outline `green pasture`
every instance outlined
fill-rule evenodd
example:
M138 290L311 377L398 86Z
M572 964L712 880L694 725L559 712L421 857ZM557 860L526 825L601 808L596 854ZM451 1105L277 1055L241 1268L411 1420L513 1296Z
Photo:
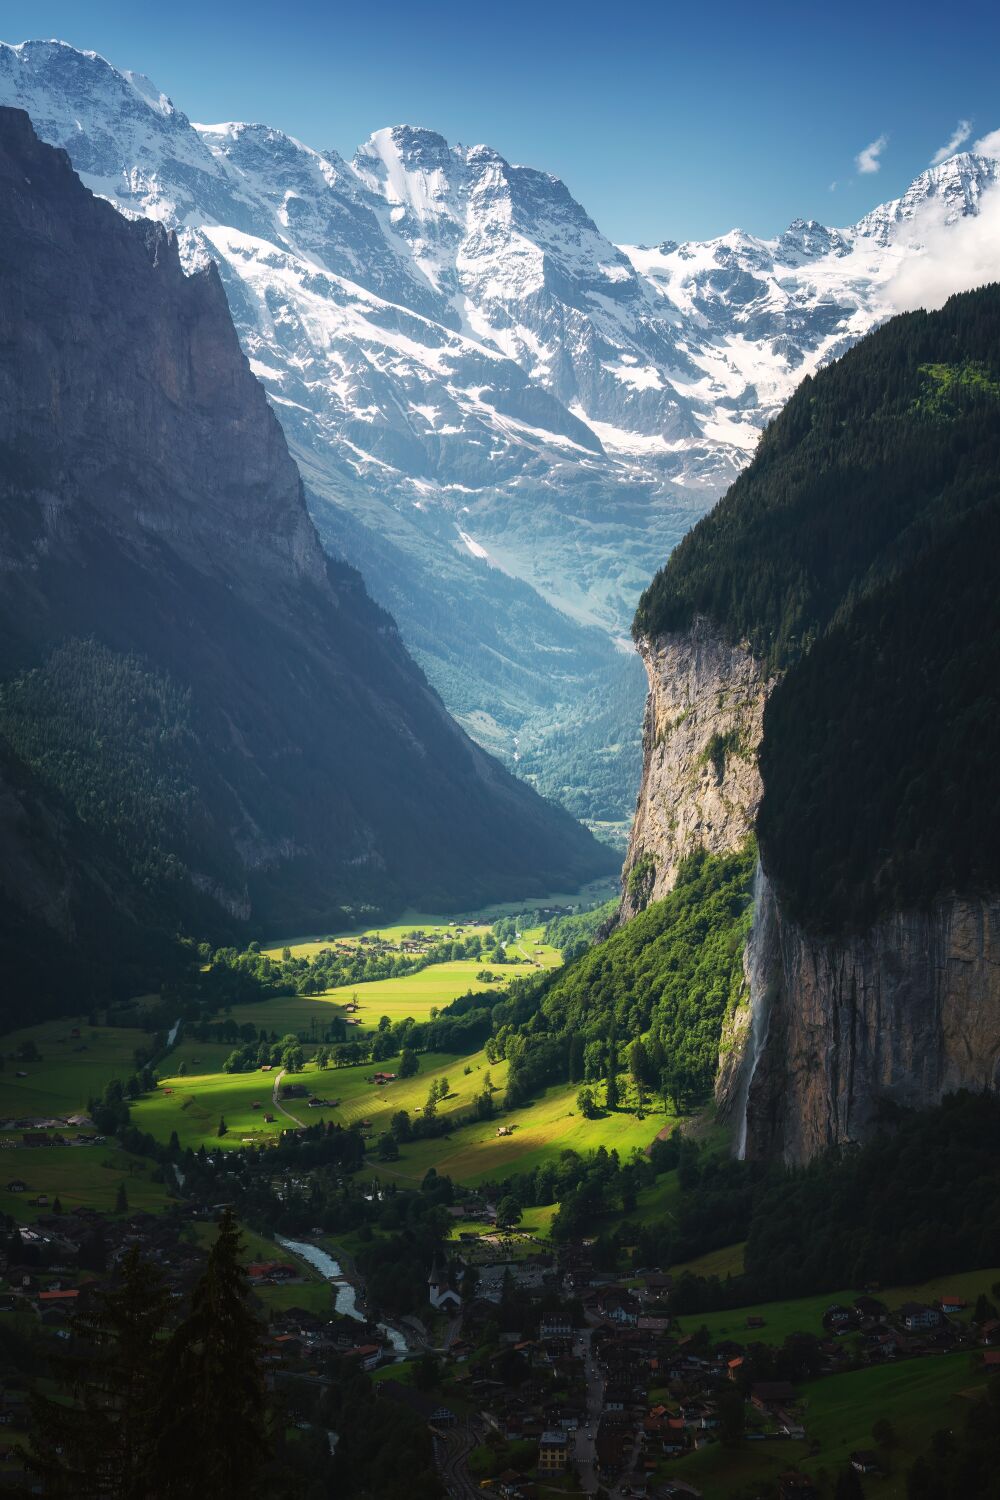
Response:
M241 1225L242 1261L244 1265L271 1260L287 1261L295 1265L303 1279L298 1282L268 1286L253 1285L253 1294L270 1318L294 1307L299 1307L323 1317L332 1315L334 1307L334 1287L320 1273L307 1263L275 1242ZM199 1223L191 1226L197 1239L207 1250L215 1242L217 1226L211 1223Z
M13 1032L2 1038L3 1070L0 1074L0 1118L30 1118L60 1116L85 1111L90 1098L103 1092L105 1085L113 1078L125 1079L135 1071L134 1050L149 1043L148 1034L136 1028L90 1027L82 1017L46 1023ZM27 1041L36 1045L41 1061L17 1061L17 1052ZM77 1039L70 1035L75 1027L81 1032ZM22 1071L28 1076L17 1079L16 1071Z
M199 1042L182 1034L176 1047L159 1060L157 1070L160 1076L169 1075L175 1081L179 1076L178 1071L183 1063L186 1073L190 1075L221 1073L224 1062L238 1044L211 1042Z
M130 1210L161 1211L167 1204L167 1183L152 1180L158 1165L147 1159L130 1155L110 1143L81 1146L29 1147L6 1144L20 1137L0 1136L3 1147L0 1170L0 1187L3 1191L3 1209L23 1223L52 1211L51 1200L58 1196L64 1213L84 1205L113 1215L119 1184L124 1183ZM6 1193L7 1183L19 1178L27 1184L27 1190L21 1194ZM39 1194L49 1195L49 1205L38 1206L32 1201Z
M369 1082L375 1071L396 1072L399 1066L398 1056L377 1064L367 1063L349 1067L318 1070L308 1067L303 1079L319 1096L341 1101L337 1109L308 1111L346 1124L369 1119L375 1132L387 1130L393 1114L404 1109L415 1119L426 1102L432 1081L447 1078L450 1088L447 1098L437 1103L436 1112L439 1118L469 1111L482 1091L487 1072L495 1086L494 1099L502 1101L507 1072L506 1061L490 1065L483 1050L464 1056L442 1053L419 1054L419 1071L416 1075L381 1086ZM466 1065L473 1070L467 1075L463 1072Z
M562 966L562 957L560 951L543 941L544 928L540 926L535 928L525 930L520 939L515 940L511 945L519 955L534 964L545 969L554 969Z
M789 1334L801 1331L822 1334L822 1314L834 1303L850 1304L862 1289L839 1290L812 1297L752 1305L729 1311L687 1315L680 1319L685 1333L705 1325L714 1340L732 1339L737 1341L781 1344ZM992 1283L1000 1279L1000 1268L939 1277L922 1285L890 1288L876 1293L891 1311L906 1301L933 1302L948 1294L956 1295L972 1305L981 1290L988 1294ZM764 1328L748 1330L747 1320L751 1315L764 1318Z
M723 1280L728 1276L737 1276L742 1274L744 1266L745 1241L733 1245L709 1252L690 1261L673 1265L670 1270L675 1277L687 1272L700 1277L717 1277Z
M848 1464L850 1452L860 1448L875 1449L871 1428L879 1418L888 1418L896 1432L897 1447L879 1452L886 1470L885 1478L869 1482L866 1493L878 1494L885 1500L902 1500L906 1493L905 1471L936 1430L961 1425L966 1400L982 1391L982 1379L973 1368L968 1351L861 1369L799 1386L807 1442L762 1441L729 1451L716 1444L671 1463L667 1472L719 1499L746 1491L754 1483L774 1482L779 1474L794 1466L817 1480L824 1474L831 1494L836 1474ZM809 1452L813 1442L819 1445L817 1451Z
M624 1159L635 1146L645 1150L665 1123L663 1114L650 1112L644 1120L622 1110L595 1120L586 1120L576 1107L577 1085L554 1085L525 1107L504 1112L495 1120L476 1123L455 1132L451 1138L416 1142L401 1147L399 1162L378 1169L385 1180L396 1180L404 1185L416 1178L420 1181L430 1166L468 1185L525 1171L557 1158L567 1148L584 1154L603 1145L609 1150L616 1149ZM512 1136L496 1136L499 1125L514 1126Z
M273 1106L271 1097L277 1070L270 1073L229 1074L219 1073L162 1079L155 1093L138 1100L132 1105L132 1123L165 1143L175 1129L181 1146L196 1149L203 1144L209 1149L237 1147L244 1143L267 1144L293 1124ZM229 1132L221 1140L217 1134L220 1115L224 1118ZM274 1123L266 1123L263 1116L269 1112L275 1115ZM261 1105L259 1109L252 1108L255 1101Z
M456 1220L449 1231L448 1238L454 1242L461 1242L462 1234L474 1234L480 1237L475 1247L466 1242L462 1245L463 1251L476 1250L473 1260L486 1261L496 1258L501 1238L505 1247L516 1259L533 1252L537 1242L547 1241L552 1221L558 1209L558 1204L526 1208L513 1236L501 1236L493 1223L488 1220Z
M310 958L335 944L344 947L357 948L361 937L378 937L396 946L414 930L421 930L427 937L456 939L476 934L484 938L492 931L485 921L442 919L440 915L434 916L415 913L411 916L395 923L367 929L363 931L343 931L308 937L295 938L287 942L270 945L262 950L274 959L280 958L285 947L289 948L293 956Z
M370 1082L376 1068L391 1073L399 1068L399 1056L377 1064L366 1063L349 1067L321 1069L308 1062L303 1074L285 1074L283 1083L302 1084L318 1097L339 1101L335 1107L310 1108L305 1098L282 1099L285 1109L306 1125L328 1119L344 1125L370 1120L374 1133L387 1130L393 1113L405 1108L415 1117L427 1100L431 1082L447 1076L450 1086L449 1097L436 1105L439 1117L470 1109L488 1070L501 1098L506 1076L506 1063L490 1067L482 1051L462 1058L449 1054L421 1054L418 1074L381 1087ZM175 1129L182 1147L234 1148L250 1141L264 1145L294 1124L274 1106L272 1095L279 1069L238 1074L212 1073L162 1078L156 1092L139 1100L132 1106L133 1123L164 1142ZM225 1138L217 1135L220 1114L228 1128ZM273 1123L264 1122L266 1112L276 1115ZM465 1065L474 1071L465 1076ZM197 1051L210 1050L198 1044Z
M279 1036L287 1032L308 1033L313 1021L322 1031L334 1016L348 1017L347 1005L357 998L359 1008L355 1015L358 1026L348 1026L348 1040L353 1030L368 1031L376 1028L382 1015L387 1015L394 1022L408 1018L427 1022L432 1007L442 1008L461 995L497 988L496 984L487 985L476 978L477 973L490 966L487 960L453 960L434 965L405 976L336 987L318 996L286 996L234 1007L231 1014L239 1024L251 1023L259 1029L275 1030ZM494 973L502 972L504 979L529 970L524 964L492 969Z

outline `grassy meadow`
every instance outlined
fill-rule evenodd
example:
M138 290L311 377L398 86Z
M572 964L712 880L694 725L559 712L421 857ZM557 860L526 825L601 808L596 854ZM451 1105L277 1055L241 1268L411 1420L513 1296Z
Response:
M0 1118L42 1118L86 1111L89 1098L101 1093L111 1077L126 1077L135 1070L134 1055L136 1048L148 1043L147 1034L135 1028L91 1027L81 1018L46 1023L11 1033L2 1039L4 1065L0 1077ZM17 1061L17 1054L26 1043L35 1044L40 1061ZM79 1038L71 1035L74 1027L80 1031ZM18 1070L27 1074L23 1079L15 1076Z
M747 1320L751 1315L764 1318L764 1327L752 1331L752 1341L768 1344L781 1344L790 1333L801 1331L822 1334L822 1317L827 1308L836 1303L850 1304L858 1293L858 1288L831 1292L812 1297L754 1305L717 1313L691 1314L680 1319L684 1330L690 1333L704 1324L714 1340L732 1339L744 1342L748 1339ZM972 1306L979 1292L989 1293L991 1285L1000 1278L1000 1267L939 1277L922 1285L887 1288L876 1295L891 1309L906 1301L935 1302L945 1294L957 1295Z
M20 1179L27 1183L27 1190L18 1194L4 1194L3 1208L25 1223L51 1211L51 1200L58 1197L65 1212L84 1206L114 1214L119 1186L124 1183L129 1209L157 1212L167 1204L168 1192L166 1183L153 1180L158 1175L156 1164L144 1158L132 1156L110 1143L78 1146L26 1147L20 1144L20 1136L0 1136L1 1161L0 1186L5 1189L10 1181ZM48 1195L49 1205L36 1205L37 1195Z
M867 1368L800 1385L807 1441L750 1442L734 1452L716 1444L670 1463L668 1474L722 1500L729 1495L745 1494L752 1484L774 1483L780 1474L795 1466L813 1478L840 1471L856 1448L874 1448L872 1425L880 1418L887 1418L896 1430L897 1447L880 1455L888 1471L870 1489L884 1500L902 1500L906 1493L905 1471L936 1429L960 1427L968 1400L982 1392L983 1378L972 1368L968 1352ZM810 1452L813 1441L819 1449Z
M357 999L358 1009L354 1016L359 1031L375 1030L382 1015L386 1015L394 1022L408 1018L426 1022L433 1007L442 1008L451 1001L470 991L477 993L498 987L477 980L476 975L484 969L484 960L458 960L434 965L407 976L336 987L316 996L286 996L234 1007L231 1015L241 1024L248 1023L282 1035L288 1032L308 1033L313 1023L322 1029L336 1016L348 1017L348 1004ZM504 979L521 971L516 966L504 967Z
M552 1086L530 1104L512 1111L501 1110L508 1066L502 1061L491 1066L481 1050L469 1056L422 1054L417 1076L381 1087L371 1084L374 1064L320 1070L308 1061L303 1074L285 1078L336 1104L310 1110L305 1098L281 1101L291 1115L309 1124L323 1117L345 1125L365 1121L373 1140L400 1109L418 1117L432 1084L447 1076L449 1095L437 1104L438 1118L468 1113L490 1072L498 1116L429 1140L403 1144L397 1163L370 1162L384 1179L406 1184L421 1180L431 1165L468 1184L536 1167L569 1147L584 1153L601 1145L625 1155L634 1147L646 1148L670 1118L651 1109L642 1121L625 1110L587 1121L576 1108L577 1085ZM183 1038L157 1065L161 1080L156 1092L132 1104L133 1124L165 1142L175 1130L182 1147L220 1149L273 1142L291 1122L272 1102L276 1071L227 1074L221 1071L231 1045ZM526 931L511 945L522 963L492 967L486 958L439 963L404 977L343 986L316 997L293 996L233 1007L233 1019L278 1034L321 1035L332 1013L347 1015L347 1005L356 998L358 1031L374 1030L382 1017L424 1019L462 994L491 988L475 977L484 967L502 975L502 983L533 968L558 968L561 954L543 942L543 928ZM7 1064L0 1074L0 1118L50 1117L81 1110L113 1078L126 1078L134 1069L134 1051L149 1042L147 1034L134 1028L92 1027L82 1020L50 1023L13 1034L6 1041ZM119 1176L99 1166L92 1147L36 1151L11 1150L8 1177L23 1176L33 1192L57 1193L64 1202L113 1206ZM417 913L369 933L397 943L416 927L435 937L489 936L487 923L446 922ZM153 1206L164 1199L166 1188L142 1177L134 1163L128 1179L136 1183L129 1203ZM331 944L331 936L321 935L268 949L278 956L283 946L307 955ZM29 1040L41 1055L38 1062L14 1062L14 1053ZM80 1174L78 1198L62 1191L75 1163ZM360 933L337 935L338 945L357 946ZM398 1072L398 1056L376 1065L384 1072ZM660 1212L660 1203L640 1206L639 1212ZM497 1136L499 1124L511 1127L510 1136ZM226 1135L218 1136L220 1117L226 1122Z
M531 1170L570 1148L582 1153L604 1146L626 1157L633 1147L646 1148L664 1125L673 1123L673 1117L651 1112L642 1120L622 1110L591 1121L583 1117L575 1105L579 1085L553 1085L525 1107L503 1112L497 1119L464 1127L451 1137L410 1143L402 1147L400 1162L378 1167L383 1179L403 1182L421 1178L430 1166L464 1184L475 1185L484 1180ZM513 1135L497 1137L499 1124L513 1126ZM491 1070L496 1082L498 1069Z

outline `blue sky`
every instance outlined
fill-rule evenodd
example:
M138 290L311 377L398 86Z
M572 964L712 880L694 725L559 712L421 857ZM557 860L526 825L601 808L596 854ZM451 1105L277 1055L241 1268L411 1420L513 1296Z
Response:
M387 0L368 6L325 0L171 0L167 5L106 0L0 0L0 36L9 42L49 35L101 52L117 65L147 72L193 120L262 119L318 147L334 147L347 156L374 128L401 121L432 126L454 141L491 143L507 157L560 174L606 233L619 242L710 236L738 224L756 233L774 233L797 215L843 224L903 189L963 120L971 122L971 141L1000 127L996 58L1000 55L1000 6L968 0L950 6L906 4L715 3L546 3L464 4ZM885 137L873 171L858 172L857 154Z

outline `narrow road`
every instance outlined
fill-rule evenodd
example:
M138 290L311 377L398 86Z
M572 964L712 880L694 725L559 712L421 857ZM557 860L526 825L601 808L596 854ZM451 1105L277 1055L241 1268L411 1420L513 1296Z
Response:
M602 1408L604 1382L593 1356L592 1341L593 1330L587 1327L577 1333L586 1371L587 1412L585 1424L577 1430L574 1452L574 1458L580 1477L581 1488L588 1493L594 1493L599 1485L594 1438L586 1434L596 1432Z
M278 1111L291 1120L299 1127L305 1128L305 1123L289 1111L279 1100L279 1090L281 1082L285 1074L285 1069L281 1069L275 1077L273 1087L272 1096L273 1104Z

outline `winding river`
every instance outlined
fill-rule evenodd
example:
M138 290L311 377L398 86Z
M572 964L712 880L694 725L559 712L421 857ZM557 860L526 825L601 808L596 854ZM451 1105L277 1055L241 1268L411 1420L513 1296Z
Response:
M356 1289L346 1277L339 1263L323 1249L307 1242L300 1242L276 1235L276 1242L289 1251L301 1257L335 1285L335 1309L337 1313L362 1321L366 1321L365 1314L358 1308ZM408 1344L403 1333L392 1325L379 1321L376 1326L384 1332L392 1347L396 1359L405 1358L408 1352Z

